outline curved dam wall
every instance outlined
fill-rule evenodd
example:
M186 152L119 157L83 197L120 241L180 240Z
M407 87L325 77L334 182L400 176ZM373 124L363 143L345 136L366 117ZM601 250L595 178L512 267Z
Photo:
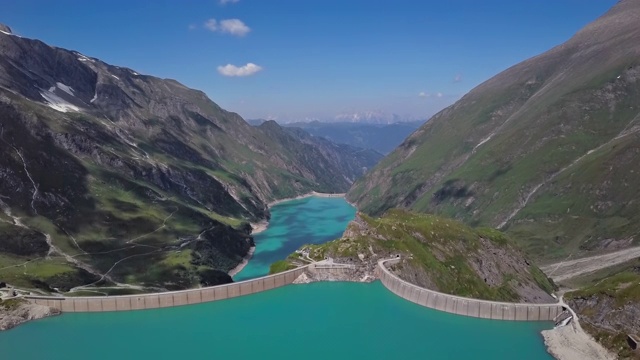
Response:
M169 292L133 295L81 297L24 296L24 298L36 304L43 305L59 309L64 312L96 312L150 309L186 305L227 299L240 296L248 295L284 286L290 284L305 271L308 266L304 266L295 269L272 275L240 282L203 288L192 289Z
M385 287L397 295L407 300L426 307L450 313L472 317L500 320L525 321L553 321L564 309L559 303L547 304L511 303L482 300L455 296L423 288L407 282L399 278L388 270L385 265L397 264L401 259L394 259L380 260L376 269L377 275Z

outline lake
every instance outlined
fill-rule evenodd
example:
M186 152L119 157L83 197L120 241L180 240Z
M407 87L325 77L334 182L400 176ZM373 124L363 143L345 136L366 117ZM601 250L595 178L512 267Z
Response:
M234 281L240 281L267 275L271 264L279 260L283 260L290 254L303 245L324 243L341 237L349 222L355 218L356 209L341 198L317 197L309 197L301 199L289 201L275 205L271 209L272 216L267 230L255 235L256 250L251 260L243 270L234 276Z
M464 317L425 308L402 299L390 292L380 282L368 283L325 282L290 286L248 296L202 304L150 310L106 313L73 313L31 322L0 334L0 358L5 359L248 359L419 359L553 359L546 353L540 331L553 327L551 322L504 322ZM270 262L281 259L303 244L338 238L356 211L342 199L328 198L308 198L273 206L271 228L258 236L256 255L242 273L246 279L264 274Z

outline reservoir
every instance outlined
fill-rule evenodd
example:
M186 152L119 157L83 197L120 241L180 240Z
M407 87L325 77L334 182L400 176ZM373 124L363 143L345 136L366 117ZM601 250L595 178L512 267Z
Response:
M322 282L302 285L293 285L238 298L194 305L140 311L93 313L70 313L25 324L0 334L0 358L5 359L226 359L401 359L552 359L546 351L539 331L552 327L553 323L496 321L458 316L422 307L394 295L379 282L369 283ZM356 211L342 199L328 198L307 198L273 206L271 227L257 238L256 255L242 273L247 279L267 273L270 262L282 259L302 244L331 240L340 236Z
M315 196L289 201L275 205L271 209L272 216L267 230L255 235L256 250L252 258L242 271L234 276L234 281L240 281L267 275L271 264L286 257L304 244L319 244L340 238L349 222L355 218L356 209L342 198L320 197Z

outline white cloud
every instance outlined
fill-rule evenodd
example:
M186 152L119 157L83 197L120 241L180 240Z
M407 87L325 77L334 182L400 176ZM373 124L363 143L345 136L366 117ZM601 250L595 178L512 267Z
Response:
M245 23L238 19L226 19L218 21L213 18L208 20L204 23L204 27L209 30L213 32L219 32L226 33L237 36L243 36L250 32L251 30Z
M204 23L204 27L214 32L218 30L217 20L215 19L209 19Z
M240 1L238 0L219 0L219 2L221 5L225 5L231 3L236 3Z
M437 92L439 93L436 93L436 96L439 98L443 97L443 94L441 92Z
M188 24L188 29L191 30L195 30L197 27L198 26L194 24L190 24L189 26Z
M423 92L421 92L417 95L420 97L430 97L430 94Z
M456 74L453 80L453 82L458 83L456 82L461 82L463 78L461 74Z
M248 63L245 65L240 67L230 64L222 66L217 67L218 72L222 75L232 77L240 77L249 76L254 74L262 70L262 67L253 63Z
M227 19L220 21L220 30L223 32L238 36L243 36L252 30L239 19Z

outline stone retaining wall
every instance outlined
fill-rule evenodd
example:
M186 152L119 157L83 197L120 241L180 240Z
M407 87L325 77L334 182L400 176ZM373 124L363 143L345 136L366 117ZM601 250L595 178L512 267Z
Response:
M407 300L426 307L450 313L467 316L498 320L537 321L552 321L564 310L560 304L537 304L496 302L455 296L419 287L400 279L386 268L385 264L391 265L399 262L401 259L387 259L378 262L377 275L385 287L397 295Z
M307 265L295 269L272 275L240 282L210 287L169 292L147 294L114 296L74 297L28 296L23 297L36 304L52 307L65 312L88 312L121 311L148 309L194 304L225 299L252 294L284 286L290 284L307 269Z

